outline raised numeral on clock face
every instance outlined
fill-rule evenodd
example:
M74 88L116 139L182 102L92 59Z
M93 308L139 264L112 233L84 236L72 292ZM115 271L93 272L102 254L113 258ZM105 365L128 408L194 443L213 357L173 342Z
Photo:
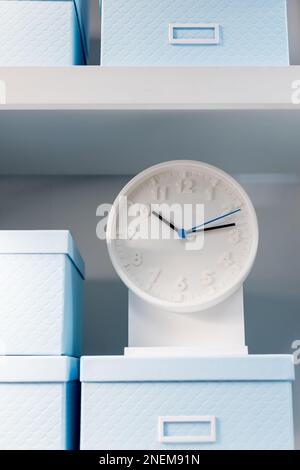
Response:
M150 276L148 281L147 288L148 290L152 289L152 288L155 284L160 276L161 272L161 269L159 268L152 268L154 269L150 269Z
M180 194L186 194L193 193L194 191L194 181L190 178L189 178L187 174L184 174L180 181L177 184L177 192Z
M143 262L143 258L142 253L138 252L134 252L131 258L131 262L133 266L137 267L141 265Z
M209 286L213 285L215 281L214 276L214 274L210 272L203 272L200 276L200 284L203 286Z
M214 192L215 192L214 188L210 188L212 187L205 189L205 197L208 201L212 201L214 198Z
M162 200L166 200L168 196L168 188L169 187L160 185L158 181L154 177L151 181L151 192L153 199L157 201Z
M219 180L215 178L210 178L208 179L209 185L205 191L205 198L209 201L210 201L214 200L217 186L218 186L219 182Z
M240 266L238 264L234 263L231 265L230 266L228 270L229 272L228 274L231 276L235 276L240 270Z
M225 267L229 267L233 265L234 263L233 256L231 252L224 252L220 258L219 262Z
M188 287L188 285L186 279L183 277L179 279L176 284L176 290L180 292L184 292Z

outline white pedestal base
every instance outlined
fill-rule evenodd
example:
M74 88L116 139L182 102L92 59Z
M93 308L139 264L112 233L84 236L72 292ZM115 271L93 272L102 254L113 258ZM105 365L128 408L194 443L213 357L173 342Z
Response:
M141 355L145 356L162 355L189 355L193 356L232 355L244 355L248 353L245 343L243 296L243 288L240 288L237 292L221 304L207 310L190 314L180 314L163 310L145 302L129 291L129 347L125 351L125 355Z

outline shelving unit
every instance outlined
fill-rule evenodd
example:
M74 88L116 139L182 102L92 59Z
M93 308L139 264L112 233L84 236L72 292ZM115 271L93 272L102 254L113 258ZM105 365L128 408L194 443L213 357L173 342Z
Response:
M112 68L90 67L58 68L0 68L0 79L6 83L6 104L0 105L0 174L35 175L131 174L159 161L179 158L202 159L222 167L229 172L239 173L300 172L300 105L292 104L293 82L300 79L300 66L271 68L254 67L246 68L181 68Z
M292 104L293 82L300 79L300 66L281 68L120 68L83 67L65 68L0 68L0 80L6 84L6 104L0 104L0 208L2 229L49 229L66 228L71 229L79 243L87 264L85 337L85 352L89 354L119 354L127 340L127 315L126 291L114 274L105 245L96 238L96 208L101 202L111 202L128 178L102 178L101 175L131 175L157 162L180 158L198 159L210 162L233 174L242 173L241 181L255 202L258 211L261 232L260 251L255 267L246 289L246 315L248 342L251 353L291 353L291 339L297 339L299 328L299 265L297 257L299 225L300 130L300 105ZM299 404L295 399L295 422L299 421L300 413ZM38 175L42 178L17 178L18 175ZM43 178L43 175L57 175L57 178ZM76 178L63 178L62 175L76 175ZM300 383L297 378L296 398ZM85 175L100 176L86 179Z
M234 175L251 196L257 211L260 228L259 253L253 270L245 286L245 311L247 342L251 354L292 353L291 343L299 338L300 272L299 254L300 210L300 105L292 104L293 82L300 81L300 66L280 67L162 67L141 68L88 66L84 67L21 68L17 67L0 68L0 230L70 229L78 243L86 264L84 334L84 354L122 354L127 342L127 291L113 270L104 241L97 238L96 231L99 220L97 208L100 204L111 202L132 175L153 164L173 159L199 159L213 164ZM291 64L300 64L300 0L288 0ZM90 63L98 64L100 56L99 0L82 2L85 8L90 3L90 29L87 36L91 44ZM297 381L294 388L296 440L300 449L300 367L296 368ZM1 84L5 84L6 102L2 104Z

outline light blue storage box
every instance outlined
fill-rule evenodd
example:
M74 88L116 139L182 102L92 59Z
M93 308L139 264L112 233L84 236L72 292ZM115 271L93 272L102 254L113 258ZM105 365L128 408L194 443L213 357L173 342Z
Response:
M220 65L246 65L250 66L269 65L289 65L289 60L286 0L137 0L101 0L102 29L101 64L107 66L156 66L203 65L211 66Z
M86 0L0 0L0 66L60 66L79 65L85 63L88 51L86 35L87 27Z
M57 355L80 356L81 350L81 333L83 294L84 264L79 252L69 231L0 231L0 355Z
M0 357L0 450L69 450L77 448L79 439L79 385L78 378L79 360L67 357Z
M294 369L292 356L248 356L242 357L189 358L86 357L81 359L82 401L81 408L81 449L87 450L140 449L162 450L205 449L293 449L292 381L294 380Z

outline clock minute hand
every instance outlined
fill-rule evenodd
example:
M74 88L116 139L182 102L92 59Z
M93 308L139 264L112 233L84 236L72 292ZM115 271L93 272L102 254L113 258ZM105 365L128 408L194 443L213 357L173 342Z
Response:
M202 227L204 227L209 224L222 219L239 212L241 211L241 209L237 209L237 210L232 211L223 215L216 217L205 222L192 228L189 230L185 231L185 235L190 234L188 233L193 233L198 229Z
M166 219L160 214L154 211L152 211L152 214L156 216L157 218L168 226L173 230L178 233L178 228L171 222Z

